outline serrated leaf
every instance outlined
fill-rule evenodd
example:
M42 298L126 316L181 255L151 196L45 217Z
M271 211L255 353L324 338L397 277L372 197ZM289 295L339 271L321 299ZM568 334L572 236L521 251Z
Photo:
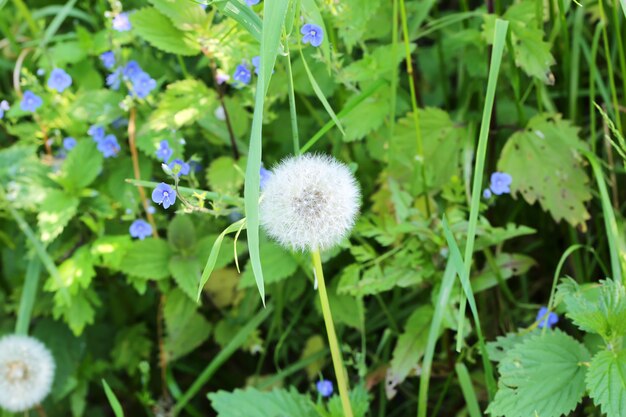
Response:
M55 305L53 309L53 316L57 319L62 317L74 334L76 336L80 335L86 326L94 323L95 319L95 307L101 304L96 292L91 288L81 289L70 298L69 303L60 303L55 301Z
M497 362L502 361L510 350L520 343L539 333L541 329L536 329L532 332L522 333L521 332L515 333L508 333L504 336L499 336L493 341L487 343L486 345L490 360Z
M560 115L541 114L532 118L524 131L514 133L505 144L498 162L498 170L512 175L511 193L515 197L520 194L530 205L538 201L543 209L550 212L556 221L564 219L574 226L581 225L590 217L584 204L592 198L588 183L588 177L583 167L582 159L578 151L585 147L578 137L579 129L571 125L570 121L562 120Z
M261 263L264 273L265 283L269 284L281 281L291 276L296 272L298 265L290 253L278 245L270 241L265 240L261 240L260 245ZM255 282L253 272L250 263L248 262L242 274L239 288L246 288L254 286Z
M193 300L196 300L198 287L200 280L202 267L200 261L194 257L186 257L175 255L169 261L169 269L173 277L179 288Z
M130 18L133 28L139 35L153 46L166 52L176 54L189 56L196 55L200 52L200 45L189 35L176 28L170 19L169 19L154 8L144 8L130 14Z
M564 279L558 288L558 296L563 298L566 308L566 316L572 320L581 330L592 333L597 333L608 342L613 342L617 339L626 335L626 290L622 284L609 279L596 284L588 285L583 288L571 279Z
M166 90L160 97L157 108L151 115L150 120L150 125L154 130L177 129L195 122L206 115L207 109L212 108L217 99L215 92L207 87L201 80L190 79L175 82L168 85Z
M369 32L375 27L368 24L374 18L379 11L381 4L381 0L345 0L341 2L342 7L342 11L337 15L335 24L337 28L339 35L343 40L349 53L359 41L364 41L372 36Z
M103 158L102 154L97 150L95 142L89 139L79 140L77 144L68 155L63 165L59 178L59 182L64 185L67 189L76 191L84 188L90 185L100 173L102 168Z
M195 30L201 30L207 23L207 15L198 2L191 0L149 0L150 3L164 15L168 17L177 28L184 31Z
M581 400L585 391L585 378L586 368L583 363L590 361L590 354L584 346L570 336L557 329L543 334L536 335L510 349L499 364L500 377L497 394L486 412L495 416L518 417L540 416L545 417L557 417L569 414Z
M340 119L345 127L345 136L342 138L346 141L354 141L362 139L367 135L381 126L389 113L390 102L388 96L389 88L387 84L383 84L376 92L359 104L348 114Z
M196 244L196 233L194 225L190 215L181 214L177 214L168 226L167 238L171 248L176 251L187 255L193 249Z
M618 352L604 350L596 354L591 362L589 369L587 373L586 382L589 395L608 417L622 417L626 408L626 351L623 350Z
M161 239L148 238L144 240L135 241L126 253L126 254L120 265L120 270L126 274L146 279L153 279L157 280L165 278L171 275L168 266L171 255L171 251L168 244Z
M219 391L216 393L211 393L207 396L211 401L212 406L218 414L218 417L257 417L280 416L317 417L319 415L314 410L312 402L308 397L303 395L292 389L289 391L279 389L269 392L262 392L252 388L244 390L237 389L232 392Z
M82 288L88 288L96 274L93 265L93 260L90 252L87 246L82 246L68 259L61 264L58 269L61 280L56 280L50 277L45 286L46 291L57 292L62 289L67 289L70 295L75 295Z
M109 236L103 236L92 243L91 248L91 254L95 257L94 261L96 265L99 265L113 269L119 269L122 261L125 256L128 249L133 245L129 235L111 235Z
M431 305L424 305L415 310L408 319L403 332L399 337L396 345L393 351L390 366L391 380L393 380L395 385L400 384L408 376L410 372L416 368L425 351L431 321L432 321L434 311Z
M76 214L79 203L79 199L75 197L71 196L60 190L51 190L41 204L37 218L41 240L45 243L50 242L56 238L63 230L68 223Z
M180 290L176 289L167 295L164 311L166 333L165 342L165 349L169 361L175 360L191 352L203 343L208 337L212 328L211 324L197 311L197 305L192 300Z
M393 45L383 45L374 49L372 53L366 55L359 60L352 63L342 70L341 77L352 83L368 81L381 78L391 80L393 69L398 67L405 57L405 52L404 48L397 48L395 58L393 55ZM411 51L415 50L415 45L411 43Z

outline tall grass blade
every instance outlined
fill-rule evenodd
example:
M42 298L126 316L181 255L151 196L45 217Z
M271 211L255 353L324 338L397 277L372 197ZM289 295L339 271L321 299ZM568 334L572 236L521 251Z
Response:
M471 417L480 417L482 416L478 402L477 396L475 391L468 371L466 366L462 363L456 363L455 368L456 372L461 389L467 406L467 410L470 416Z
M27 335L34 304L36 298L41 270L41 264L39 260L35 258L29 260L26 273L25 280L20 302L15 330L15 334Z
M105 394L114 413L115 417L124 417L124 413L121 405L115 394L110 387L106 381L106 380L102 379L102 383L104 388Z

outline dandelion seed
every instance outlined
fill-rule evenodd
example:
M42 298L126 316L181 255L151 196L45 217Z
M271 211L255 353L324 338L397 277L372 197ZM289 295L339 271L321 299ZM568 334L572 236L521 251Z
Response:
M163 140L161 141L160 142L159 147L156 151L156 155L158 159L164 162L167 162L173 154L173 150L170 148L169 143L167 140Z
M116 138L113 134L110 134L105 136L98 142L97 149L102 153L105 158L115 157L120 150L120 146Z
M250 71L245 64L241 64L237 66L233 75L233 80L242 84L246 85L250 83L251 79L251 73Z
M547 326L549 328L554 327L557 323L559 319L557 314L553 312L548 313L548 309L545 306L540 308L535 321L540 321L538 325L539 328L543 328Z
M11 412L19 412L27 410L40 403L50 392L54 378L55 362L52 355L43 343L32 337L17 335L11 335L0 339L0 407Z
M303 35L302 42L306 44L306 43L310 43L313 47L319 47L323 41L324 34L322 29L319 25L309 23L304 25L301 29L301 34Z
M21 110L29 112L34 112L43 104L43 100L38 96L30 90L26 90L24 94L20 103Z
M109 51L102 53L100 56L101 61L103 65L106 69L110 69L114 67L116 62L115 57L115 55L113 51Z
M68 151L69 151L75 147L77 143L76 139L72 137L67 137L63 139L63 148Z
M175 203L176 199L176 193L169 185L164 183L160 183L152 192L152 201L158 204L162 204L164 209L168 208Z
M495 172L491 174L490 183L490 188L494 195L499 195L506 194L510 193L510 186L512 182L512 178L510 174L499 172Z
M9 104L7 100L4 100L0 101L0 119L3 119L4 115L4 113L10 109L10 108Z
M122 12L117 15L113 18L112 25L113 29L119 32L129 31L133 28L129 19L128 13Z
M355 179L348 167L329 156L307 154L285 159L275 168L270 178L265 182L260 207L261 223L269 235L288 248L299 250L327 249L341 242L353 227L360 203L360 192Z
M319 394L323 397L329 397L332 395L333 391L333 385L331 381L329 380L321 380L316 383L316 388Z
M142 219L136 219L131 225L129 229L129 234L130 232L131 237L136 238L143 240L148 237L152 234L152 227L149 223Z
M66 89L72 84L72 79L70 75L62 69L58 68L54 68L51 72L47 83L48 87L61 93Z

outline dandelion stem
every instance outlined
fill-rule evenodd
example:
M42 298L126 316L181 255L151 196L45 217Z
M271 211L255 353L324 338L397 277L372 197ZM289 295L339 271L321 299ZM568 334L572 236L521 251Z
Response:
M286 62L288 86L290 114L292 133L294 150L294 154L297 155L300 153L300 147L298 127L297 120L297 115L295 99L294 87L292 70L290 54L289 48L287 46ZM287 37L285 33L285 40Z
M353 417L353 414L349 397L349 389L347 381L346 371L344 367L340 349L336 334L326 288L319 249L312 250L312 257L315 273L317 279L319 295L328 338L329 345L332 359L337 381L338 388L341 399L343 411L345 417Z

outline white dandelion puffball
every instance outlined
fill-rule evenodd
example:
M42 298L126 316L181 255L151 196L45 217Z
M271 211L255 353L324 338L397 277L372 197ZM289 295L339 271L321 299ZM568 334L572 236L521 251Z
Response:
M282 245L295 250L303 250L328 249L341 242L353 227L360 203L360 192L357 182L347 166L331 157L322 155L305 154L283 160L274 170L265 183L260 204L260 222L268 234Z
M55 364L52 354L42 342L29 336L11 335L0 339L0 407L11 412L18 412L27 410L40 403L50 392L54 378Z

